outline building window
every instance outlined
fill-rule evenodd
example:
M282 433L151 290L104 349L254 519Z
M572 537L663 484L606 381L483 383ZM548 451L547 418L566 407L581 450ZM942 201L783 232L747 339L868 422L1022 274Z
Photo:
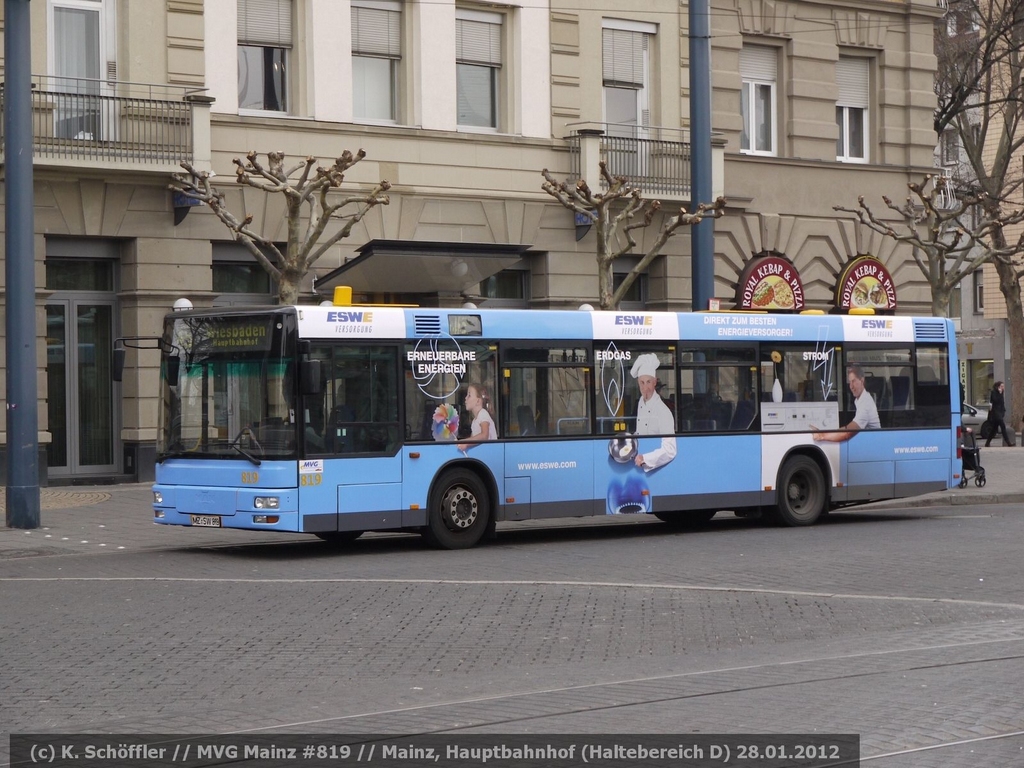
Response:
M530 271L517 268L508 268L480 282L479 291L482 298L481 307L524 308L528 307Z
M605 120L609 135L623 134L632 137L638 136L638 127L649 125L649 58L650 40L656 29L655 25L604 19L602 58Z
M214 306L250 305L264 305L276 303L276 287L269 274L248 250L245 246L234 243L214 243L212 251L212 291L218 295L214 301Z
M610 19L604 19L602 59L604 110L607 136L625 138L633 141L610 141L605 154L610 173L635 180L647 174L647 144L634 140L648 137L646 129L650 123L649 97L650 69L650 42L658 27L652 24Z
M941 165L945 167L957 165L959 163L960 149L959 132L955 129L947 129L941 134L940 141L940 159Z
M357 120L396 122L398 118L398 87L401 58L401 3L393 0L352 0L353 112Z
M974 404L978 407L987 409L990 405L989 397L994 381L994 361L990 359L968 361L971 391L971 395L965 395L965 400Z
M974 301L974 314L982 314L984 309L984 276L982 270L978 269L972 273Z
M641 273L634 280L623 296L619 306L619 310L642 310L646 306L648 291L648 277L647 273ZM627 274L626 272L614 272L613 277L613 291L617 290L623 283Z
M238 0L238 83L239 109L288 112L288 61L292 43L292 0Z
M777 49L763 46L743 46L740 55L741 92L740 107L742 122L740 149L743 153L763 155L775 155L777 151L776 145L777 99Z
M50 55L50 71L53 76L52 88L66 95L58 99L54 111L54 132L57 138L91 141L104 139L111 126L103 111L102 96L110 95L111 87L117 76L113 42L116 37L113 26L114 12L105 0L60 0L49 5Z
M502 15L497 13L461 10L457 11L456 26L456 64L457 122L459 126L497 129L499 125L500 75L502 63Z
M836 77L838 89L838 98L836 104L836 119L838 128L837 151L837 160L845 162L867 162L869 158L867 149L868 137L868 118L870 98L870 63L867 59L841 57L836 64Z

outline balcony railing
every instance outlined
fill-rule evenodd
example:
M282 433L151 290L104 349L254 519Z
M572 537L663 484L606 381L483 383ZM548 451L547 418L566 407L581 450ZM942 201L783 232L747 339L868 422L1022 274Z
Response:
M194 161L197 101L207 108L208 101L200 90L174 86L78 78L32 75L32 99L33 153L36 158L88 163L102 163L176 165L184 160Z
M683 130L602 123L586 123L568 126L572 129L567 141L570 151L570 176L577 179L585 172L584 143L599 137L599 158L606 163L611 176L623 176L645 193L683 199L689 198L691 185L690 175L691 159L690 145ZM595 188L599 179L586 178L590 185Z

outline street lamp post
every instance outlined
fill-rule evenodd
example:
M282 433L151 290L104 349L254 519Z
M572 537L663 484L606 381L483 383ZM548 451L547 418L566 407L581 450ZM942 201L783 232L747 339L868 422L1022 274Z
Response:
M6 199L6 348L7 471L6 526L13 528L33 529L40 526L40 494L38 472L38 406L36 349L34 211L31 106L31 47L30 0L5 0L4 32L5 58L3 104Z
M691 210L695 211L700 203L711 204L712 191L710 39L709 0L689 0L689 58L691 173ZM691 254L692 310L697 311L707 310L714 293L714 219L708 218L691 227Z

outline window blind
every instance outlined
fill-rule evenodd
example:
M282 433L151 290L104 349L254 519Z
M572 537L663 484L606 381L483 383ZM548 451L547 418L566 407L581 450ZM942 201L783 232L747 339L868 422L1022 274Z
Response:
M465 19L456 19L456 58L459 63L478 64L495 67L500 67L502 63L501 50L501 25L497 24Z
M355 54L380 56L391 58L401 58L401 17L400 12L379 8L352 6L352 49Z
M292 47L292 0L238 0L238 22L237 29L238 43L243 44L288 48Z
M740 69L741 79L747 81L756 81L777 82L777 56L776 49L765 46L745 46L740 51Z
M641 88L645 87L644 72L644 52L648 44L648 37L645 33L616 29L603 29L603 76L604 84Z
M836 80L838 87L838 94L837 105L841 106L867 108L870 102L870 73L869 60L862 58L849 58L841 57L836 63Z

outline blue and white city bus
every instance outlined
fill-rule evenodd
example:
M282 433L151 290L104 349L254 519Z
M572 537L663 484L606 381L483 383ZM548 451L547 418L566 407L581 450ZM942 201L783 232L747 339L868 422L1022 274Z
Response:
M502 522L607 515L652 515L671 525L701 525L723 509L744 516L762 515L788 526L810 525L831 509L862 502L906 497L953 487L960 480L960 397L953 324L942 318L865 315L502 310L337 306L286 306L273 308L175 312L167 316L162 340L161 393L154 509L157 524L308 533L329 541L346 542L366 531L416 531L441 548L470 548Z

